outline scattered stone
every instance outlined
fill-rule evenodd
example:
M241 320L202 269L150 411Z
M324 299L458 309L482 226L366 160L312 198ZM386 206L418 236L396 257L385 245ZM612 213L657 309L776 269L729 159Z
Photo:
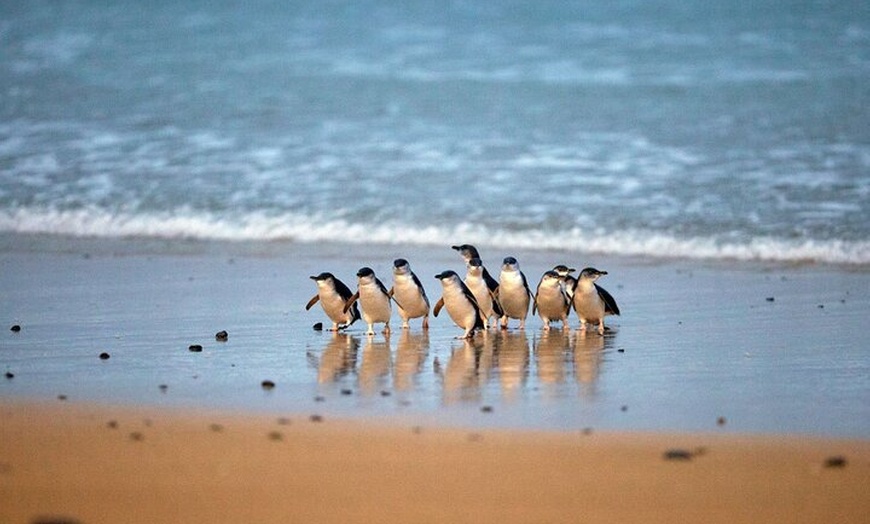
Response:
M820 304L816 307L818 307L818 309L824 309L825 306L822 304Z
M314 397L314 401L317 402L323 402L326 400L324 396L321 396L319 395Z
M773 302L775 301L775 297L774 297L770 296L772 297L767 297L766 300L768 302Z
M209 429L214 432L222 432L224 428L221 424L214 423L209 425Z
M99 358L102 360L107 360L110 358L110 354L106 352L102 352L104 353L100 353Z
M665 451L663 458L670 461L688 461L692 459L693 453L687 450L683 449L675 449L677 448Z
M592 434L593 433L593 429L590 427L585 427L584 429L583 427L582 433L583 435L588 436Z
M152 420L148 419L143 419L143 425L147 427L151 427L153 424Z
M10 331L17 333L21 331L21 326L17 324L11 326Z
M161 384L158 386L161 393L166 393L166 392L168 389L168 385L164 384Z
M625 351L625 349L624 348L621 348L617 349L617 352L620 353L624 353Z
M281 417L277 419L277 423L280 425L284 425L284 426L292 424L291 423L291 419L285 417Z
M843 456L832 456L825 459L824 467L829 468L842 468L846 467L847 463L847 459Z
M481 407L481 412L486 413L492 413L493 411L493 407L489 405L486 405Z
M391 396L392 393L390 391L386 390L382 390L380 393L382 397L387 397Z
M61 394L57 396L57 399L61 401L66 401L68 398L68 396L64 394Z
M270 390L274 388L275 387L275 383L273 381L269 380L263 380L261 383L261 387L265 390Z
M626 412L628 410L628 406L627 405L623 405L622 404L621 409L622 412Z
M318 414L314 414L309 417L310 422L318 423L323 422L323 417Z
M345 396L349 396L353 394L353 391L350 389L342 389L341 392L341 394Z
M193 344L188 347L189 351L194 352L202 352L203 348L202 345L197 344Z
M117 429L119 426L118 422L115 420L111 420L107 423L107 427L110 429Z
M5 374L5 376L7 379L11 379L14 378L15 375L12 373L7 371Z
M272 431L268 433L268 438L273 441L279 441L283 440L283 435L281 432L277 431Z
M130 432L129 437L132 441L139 442L143 441L144 439L144 435L140 432Z
M468 440L471 442L479 442L483 440L483 436L481 434L477 433L472 433L468 435Z
M725 417L723 416L721 416L717 418L717 425L722 426L724 426L725 425L727 421Z
M218 341L222 342L226 342L228 339L228 332L224 330L223 330L216 333L215 338Z
M323 329L323 324L322 322L318 322L313 325L313 329L316 331L322 331Z
M423 429L421 426L413 426L412 429L412 433L418 435L422 433Z

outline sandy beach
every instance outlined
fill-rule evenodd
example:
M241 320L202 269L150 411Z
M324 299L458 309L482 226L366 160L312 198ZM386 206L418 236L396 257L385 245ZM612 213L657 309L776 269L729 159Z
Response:
M441 296L433 274L462 264L454 252L429 247L178 243L171 246L136 241L63 243L48 237L8 245L0 255L3 320L21 330L3 329L0 369L0 519L3 523L220 521L407 522L864 522L869 509L870 455L867 368L863 323L870 308L867 272L851 268L656 261L593 257L580 262L610 271L604 284L618 300L624 316L609 319L607 335L577 333L575 316L570 331L543 333L539 319L530 318L526 331L491 332L466 343L455 338L461 331L441 316L425 334L414 321L410 331L365 338L361 325L340 336L314 330L311 325L327 320L319 309L303 310L314 289L308 276L329 269L350 283L358 266L371 265L388 283L391 259L406 256L434 297ZM564 252L518 252L533 281L545 268L568 257ZM230 333L224 342L214 337L221 329Z
M0 410L0 521L11 523L46 522L388 522L865 522L870 506L866 488L870 479L870 444L866 441L785 437L465 430L310 418L302 415L285 418L240 416L147 409L122 409L89 405L4 402Z

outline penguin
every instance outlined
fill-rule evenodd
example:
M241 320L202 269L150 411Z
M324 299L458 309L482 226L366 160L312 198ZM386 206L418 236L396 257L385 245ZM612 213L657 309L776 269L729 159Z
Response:
M590 266L581 271L579 278L575 286L572 300L574 308L580 319L580 330L585 332L587 323L598 323L598 333L603 335L605 330L603 318L607 315L621 315L615 300L606 290L595 283L597 279L604 275L608 275L606 271L600 271Z
M434 276L442 283L442 296L436 304L433 313L437 317L441 309L446 306L448 314L457 325L466 330L461 338L467 339L473 337L475 330L484 330L484 319L477 302L472 293L456 273L450 270L446 270Z
M428 298L421 282L411 269L407 260L400 258L394 261L393 278L393 286L389 293L398 306L398 311L403 321L402 329L409 329L409 319L423 317L422 329L429 329L429 316L430 306Z
M485 269L482 265L480 259L475 257L471 259L467 262L467 273L464 282L476 299L479 306L484 317L484 327L488 329L490 317L501 317L503 313L493 293L488 287L483 276Z
M475 246L467 244L456 246L452 246L453 249L459 252L467 263L475 258L481 260L479 253ZM482 276L489 290L496 295L499 282L493 278L481 262L482 272Z
M305 308L307 312L319 300L324 311L333 323L331 331L336 331L347 328L360 318L360 313L356 304L351 305L349 312L345 306L352 296L352 292L344 283L329 272L323 272L318 275L309 277L317 284L318 293L311 298Z
M520 319L519 329L524 329L532 295L525 275L520 271L518 261L513 257L506 257L503 261L502 269L499 278L498 299L503 311L501 319L501 328L507 329L509 318Z
M553 269L544 273L537 287L535 297L535 302L533 308L533 312L537 311L544 324L544 330L550 331L550 321L561 320L563 330L569 329L567 316L572 303L565 289L565 286L558 272Z
M362 318L368 324L367 335L374 335L374 323L384 323L384 334L389 336L390 330L389 324L392 311L390 294L383 284L376 276L373 270L368 267L363 267L357 272L358 282L358 290L350 299L344 308L346 312L358 299L362 306Z
M576 285L577 280L573 276L569 275L577 270L561 264L556 266L552 269L557 273L564 284L565 289L569 297L573 297L573 290Z

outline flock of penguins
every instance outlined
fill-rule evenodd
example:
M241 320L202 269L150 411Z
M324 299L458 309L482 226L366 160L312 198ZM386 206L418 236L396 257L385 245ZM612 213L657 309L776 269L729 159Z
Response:
M519 320L519 328L523 329L531 305L533 314L537 312L544 324L544 329L549 330L551 322L561 321L563 330L568 329L568 316L572 305L580 320L580 329L585 331L588 324L597 324L598 333L604 335L604 318L608 315L620 315L619 309L612 295L596 284L596 279L608 273L590 267L583 269L577 279L570 275L576 270L561 264L544 273L533 295L515 257L505 257L498 280L494 279L482 264L478 251L473 245L451 246L466 260L467 272L464 281L455 271L447 270L435 276L442 283L442 295L432 311L436 318L444 307L455 324L466 331L460 338L472 338L476 332L488 329L492 318L499 319L502 329L507 329L510 318ZM327 272L309 277L316 282L318 293L306 304L306 311L319 301L325 313L333 322L332 331L345 329L361 318L367 323L367 335L374 335L374 324L383 322L385 335L390 332L391 302L395 302L404 327L408 328L410 319L422 318L422 329L428 329L430 303L423 286L405 259L395 259L393 271L393 286L389 291L368 266L357 271L358 289L354 294L340 279ZM362 315L357 304L362 305Z

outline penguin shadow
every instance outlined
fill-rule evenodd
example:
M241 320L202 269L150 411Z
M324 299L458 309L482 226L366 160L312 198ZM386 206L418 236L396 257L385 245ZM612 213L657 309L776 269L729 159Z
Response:
M552 329L542 331L533 338L533 350L537 380L543 386L563 384L569 371L567 368L572 358L571 349L572 337L570 332Z
M596 389L602 366L605 351L613 348L616 339L612 336L602 336L593 330L582 331L577 329L571 338L575 379L580 387L580 392L583 396L592 397L596 396Z
M389 384L392 366L392 358L390 346L390 336L377 340L371 336L366 336L363 343L358 372L359 387L362 394L371 395L383 390Z
M393 381L396 391L409 391L414 388L417 378L422 371L429 352L430 347L428 330L423 330L418 333L413 333L408 329L403 329L398 339L395 354L395 363L393 367Z
M521 330L515 331L502 330L491 338L492 344L492 369L497 376L503 397L509 400L515 398L525 386L529 375L530 353L530 347L529 340L525 332Z
M318 358L311 351L307 355L309 362L317 371L317 381L321 384L336 382L342 378L353 373L357 365L358 349L360 344L358 337L338 332L332 332Z
M464 339L454 342L448 361L442 372L443 390L443 401L446 405L462 401L475 401L481 398L481 387L486 381L486 372L481 367L484 354L484 337L476 337L469 339Z

